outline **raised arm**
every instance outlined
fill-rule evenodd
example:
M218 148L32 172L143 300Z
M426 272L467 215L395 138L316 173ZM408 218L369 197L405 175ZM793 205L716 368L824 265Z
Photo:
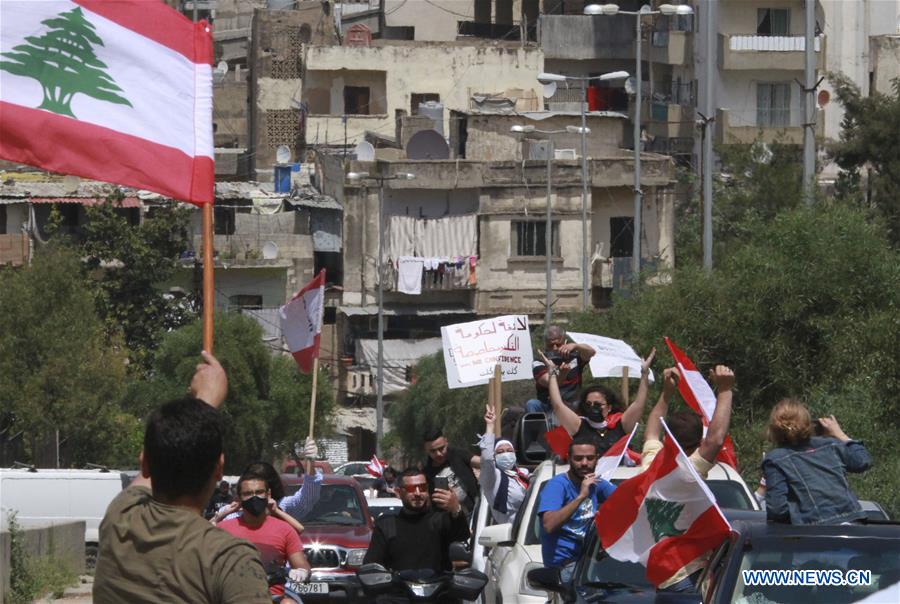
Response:
M491 405L486 405L486 409L484 417L485 421L485 432L480 441L481 457L481 472L479 478L483 493L489 502L493 503L495 486L498 479L497 475L498 471L495 466L494 453L495 442L494 427L495 412Z
M873 462L871 456L862 442L851 439L842 429L833 415L827 417L819 418L820 425L822 426L825 436L829 436L845 443L845 447L837 449L845 465L848 472L859 473L866 471L871 467Z
M644 437L645 441L655 440L657 441L661 440L662 430L660 419L666 415L669 402L673 397L677 387L677 381L680 376L677 368L672 367L664 370L663 375L663 388L659 398L656 404L650 412L644 432Z
M300 521L309 513L318 501L321 494L321 488L322 474L318 471L314 474L307 474L300 489L294 494L283 498L279 501L279 505L283 511Z
M539 352L544 363L547 367L548 387L549 396L554 414L559 422L567 432L572 436L576 434L581 424L581 418L565 404L561 396L558 382L560 370L556 365L545 356L543 352Z
M637 393L634 400L623 413L621 421L622 427L625 433L630 433L641 417L648 397L649 387L649 377L650 367L655 357L656 350L654 347L647 357L641 361L641 377Z
M710 379L715 385L717 389L717 401L715 410L706 434L698 449L699 454L708 462L713 463L724 442L729 429L732 410L732 390L735 380L734 372L725 365L718 365L710 373Z

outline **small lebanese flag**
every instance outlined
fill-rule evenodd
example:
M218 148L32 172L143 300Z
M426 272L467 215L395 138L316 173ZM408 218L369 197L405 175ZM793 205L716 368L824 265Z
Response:
M628 451L628 446L639 424L635 424L630 434L626 434L610 447L598 460L594 472L595 475L608 481L611 480L613 472L620 464Z
M665 341L672 354L683 379L678 380L678 390L685 402L703 418L704 435L714 413L716 405L716 397L712 389L687 355L666 336ZM724 443L716 459L733 467L738 468L734 445L730 435L726 435Z
M145 189L197 204L214 202L214 164L212 118L212 33L206 21L195 23L161 1L135 0L0 0L0 158L39 167L52 172L70 174Z
M377 478L382 477L384 470L386 466L383 460L378 459L374 454L369 463L366 467L367 472L371 475Z
M647 579L658 587L668 586L675 575L682 570L689 574L702 567L706 553L719 546L729 534L731 527L718 507L708 487L695 470L692 463L680 448L663 421L668 438L664 439L664 446L646 471L619 484L611 496L602 504L595 517L595 523L602 546L612 558L623 561L639 562L646 567Z
M604 453L601 460L607 457L612 458L606 462L611 464L614 457L616 462L613 468L617 467L623 456L626 456L626 465L636 465L640 463L640 455L627 447L631 439L638 424L636 424L630 435L625 435ZM544 434L545 440L553 453L557 455L562 462L567 461L568 452L568 448L573 439L561 425Z
M324 307L325 268L316 277L306 285L286 304L279 309L280 322L283 336L287 343L289 349L302 372L309 373L313 370L314 361L319 354L320 337Z

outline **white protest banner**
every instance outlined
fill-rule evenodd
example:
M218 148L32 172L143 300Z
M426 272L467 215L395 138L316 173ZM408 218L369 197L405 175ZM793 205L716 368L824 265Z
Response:
M527 315L507 315L489 319L441 327L445 365L449 389L487 384L492 375L496 364L501 364L502 381L532 379L533 356Z
M624 341L586 333L568 332L569 336L577 343L589 345L595 349L597 354L592 357L589 364L593 378L616 377L622 377L623 369L627 367L629 371L629 378L640 378L642 360L631 346ZM655 381L652 369L649 376L649 382Z

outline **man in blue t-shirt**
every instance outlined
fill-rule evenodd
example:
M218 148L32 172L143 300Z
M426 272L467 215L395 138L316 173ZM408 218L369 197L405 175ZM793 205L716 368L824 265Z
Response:
M595 477L594 471L598 456L595 443L591 440L579 438L570 443L568 451L569 472L556 476L547 482L540 495L538 505L538 513L541 517L541 541L544 566L561 568L560 578L565 582L570 581L574 567L582 552L585 537L592 524L598 508L616 488L610 482Z

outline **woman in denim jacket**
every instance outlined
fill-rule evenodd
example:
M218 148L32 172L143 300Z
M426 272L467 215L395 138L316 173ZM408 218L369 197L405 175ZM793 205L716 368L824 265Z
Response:
M851 439L845 434L833 416L819 419L822 436L813 436L814 427L808 409L797 400L787 399L778 403L772 411L768 428L768 438L777 446L765 455L762 465L766 486L766 510L769 521L797 524L838 524L862 519L865 515L847 480L847 472L865 472L872 464L871 456L862 443Z

